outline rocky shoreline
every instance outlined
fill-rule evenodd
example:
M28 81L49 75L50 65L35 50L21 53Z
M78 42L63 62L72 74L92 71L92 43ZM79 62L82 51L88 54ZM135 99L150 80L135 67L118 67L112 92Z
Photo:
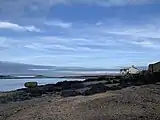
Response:
M0 94L0 103L6 103L11 102L22 101L27 100L45 95L50 95L54 94L55 95L59 95L63 97L68 97L73 96L84 95L84 96L88 95L92 95L92 94L104 92L110 89L114 89L112 88L116 86L108 87L107 84L118 83L119 79L116 79L108 81L108 77L107 79L103 77L103 78L94 79L96 78L88 79L84 80L86 81L65 81L59 82L55 84L48 84L39 86L32 88L27 88L19 89L14 91L8 92L4 92ZM117 87L118 89L118 86Z
M157 77L153 76L146 78L146 76L142 75L133 76L127 77L119 77L121 76L110 77L102 76L94 78L89 78L83 81L65 81L59 82L55 84L51 84L43 85L32 88L25 88L14 91L3 93L0 94L0 103L4 103L5 104L11 102L21 101L28 100L46 95L59 95L63 97L69 97L82 95L83 96L93 95L98 93L102 93L107 91L111 91L120 90L127 87L132 86L142 85L159 82L159 75L160 75L159 73Z
M99 76L101 77L87 79L83 81L65 81L59 82L55 84L50 84L29 88L19 89L15 91L0 93L0 120L98 120L127 120L159 120L160 118L160 82L160 74L150 75L145 76L143 75L131 76L126 76L119 78L108 78L104 76Z
M5 104L0 103L0 120L99 120L154 120L160 120L160 83L155 84L151 84L138 86L132 86L119 90L108 91L101 93L97 93L93 95L85 96L81 95L73 97L63 97L60 95L50 94L44 94L39 97L33 97L32 99L28 100L12 102Z

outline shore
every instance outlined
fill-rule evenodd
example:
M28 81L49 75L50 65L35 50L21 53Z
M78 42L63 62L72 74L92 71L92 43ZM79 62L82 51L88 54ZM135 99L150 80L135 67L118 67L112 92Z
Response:
M147 85L132 87L128 87L121 90L113 91L108 91L104 93L96 94L89 96L64 97L58 96L53 95L36 98L29 100L17 102L11 102L7 104L0 104L0 120L99 120L123 120L127 119L132 120L156 120L160 119L160 84L155 84Z
M101 74L102 75L98 74L94 75L95 74L89 75L90 74L86 75L80 75L66 76L45 76L41 75L31 76L18 76L4 75L0 75L0 79L35 79L39 78L37 79L46 78L59 78L74 79L81 79L96 78L101 76L104 77L111 77L111 78L115 77L119 77L122 75L114 73L112 74L105 75Z
M147 82L145 77L139 75L132 78L121 78L117 77L109 78L105 76L101 76L97 78L89 78L83 81L67 81L59 82L55 84L51 84L39 86L34 88L27 88L21 89L14 91L0 93L0 120L62 120L118 120L125 120L123 119L136 120L138 119L143 120L156 120L160 119L160 80L158 79L151 79ZM159 78L159 73L157 77Z

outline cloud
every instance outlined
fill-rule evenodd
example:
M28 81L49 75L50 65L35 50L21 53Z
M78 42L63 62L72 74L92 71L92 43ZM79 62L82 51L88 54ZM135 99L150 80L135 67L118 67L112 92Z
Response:
M13 0L1 0L0 8L1 12L1 15L8 16L8 15L13 17L16 16L23 16L28 11L27 15L29 15L33 13L39 13L39 15L43 15L56 5L63 4L67 5L78 4L94 5L105 6L121 6L125 5L140 4L158 3L160 1L158 0L44 0ZM10 9L5 9L8 8ZM34 15L33 17L35 17Z
M64 28L68 28L72 27L72 23L62 22L64 21L59 20L55 20L53 21L49 21L45 22L46 25L51 26L59 27Z
M157 2L157 0L102 0L96 1L98 0L93 0L91 1L87 1L91 3L93 2L100 5L105 6L119 6L123 5L138 4L145 4Z
M137 25L133 26L127 25L129 26L124 25L124 27L120 26L121 27L114 28L114 30L112 29L104 31L105 32L112 34L121 35L128 36L143 37L158 38L160 38L160 35L158 34L160 31L160 25L157 23L152 23L154 24L139 25L139 27L135 26Z
M0 21L0 29L8 29L18 31L23 31L36 32L40 32L40 29L39 29L34 26L22 26L14 23L8 22L6 22Z
M100 21L95 24L98 26L102 25L102 21L101 23Z
M96 40L100 42L101 38L103 42L103 45L105 45L105 43L111 43L110 45L116 44L115 45L116 47L117 43L119 45L123 45L125 44L134 46L133 45L139 45L139 47L141 46L145 48L160 48L160 26L159 22L160 18L154 18L157 20L146 20L146 23L140 24L135 24L123 23L123 20L120 20L112 22L112 25L110 22L106 21L100 22L104 24L99 24L98 27L93 25L90 27L88 27L88 26L83 29L83 33L81 30L81 34L88 34L88 36L96 37L99 40ZM92 46L94 44L93 42ZM112 21L111 19L110 21ZM117 24L114 24L115 23Z
M133 41L132 44L139 45L143 47L151 48L160 49L160 43L157 43L153 41L143 40L145 41Z
M4 38L0 38L0 52L3 57L0 60L8 60L16 62L32 63L50 65L62 65L97 66L95 65L110 67L110 61L112 61L112 65L129 64L134 64L131 62L138 63L146 63L149 61L156 60L160 54L157 52L159 50L160 42L159 30L160 26L157 22L151 21L147 21L147 23L143 24L134 25L130 24L125 24L121 21L108 22L104 20L100 20L102 24L96 25L96 22L87 24L79 23L76 24L77 26L72 25L69 30L55 28L57 33L65 31L65 35L54 35L55 27L48 25L45 30L47 33L51 33L50 35L46 34L36 33L35 35L23 37L24 36L16 37L13 36ZM114 24L114 22L117 23L119 24Z
M58 4L74 4L79 3L90 4L105 5L119 5L134 4L140 4L155 3L159 1L157 0L50 0L42 1L36 0L24 1L20 0L10 1L2 0L2 6L3 4L8 5L12 5L10 4L16 5L13 3L17 2L15 3L20 4L22 5L18 7L20 7L27 6L31 8L29 9L37 10L37 8L42 7L40 8L44 7L47 7L52 6Z

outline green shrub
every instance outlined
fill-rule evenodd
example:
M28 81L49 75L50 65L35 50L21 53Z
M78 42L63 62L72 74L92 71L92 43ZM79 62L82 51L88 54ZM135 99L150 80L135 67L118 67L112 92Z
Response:
M28 88L33 88L38 86L38 83L36 82L27 82L23 85Z

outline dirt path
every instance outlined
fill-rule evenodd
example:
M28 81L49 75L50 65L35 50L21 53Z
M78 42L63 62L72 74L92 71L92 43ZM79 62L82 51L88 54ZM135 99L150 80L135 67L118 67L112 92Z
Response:
M151 120L160 120L160 85L144 85L146 86L136 87L132 87L117 91L109 91L105 93L93 95L94 96L80 96L67 98L53 97L47 97L37 98L33 100L31 100L6 104L1 104L0 107L0 120L125 120L123 119L132 120L140 119Z

